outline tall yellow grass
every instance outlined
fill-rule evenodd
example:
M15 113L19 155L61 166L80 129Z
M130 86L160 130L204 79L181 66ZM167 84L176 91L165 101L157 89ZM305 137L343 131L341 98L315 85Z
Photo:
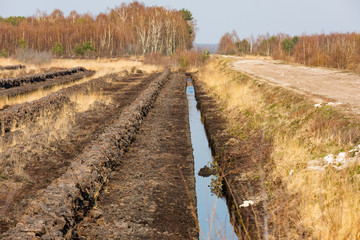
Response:
M49 149L56 142L66 140L70 130L71 130L76 123L76 114L89 110L94 109L97 103L99 103L107 105L112 103L111 96L103 94L101 90L97 91L75 93L70 96L70 103L62 107L61 111L53 112L43 112L35 123L31 122L25 122L15 127L11 128L10 132L18 131L22 133L13 137L11 142L4 142L4 138L0 138L0 154L7 154L0 157L0 175L7 178L10 176L17 177L23 179L31 179L24 173L24 167L32 161L31 156L35 153L41 154L42 149ZM33 136L37 135L35 147L31 147L34 141ZM12 184L12 180L8 180L5 184Z
M23 175L23 169L29 160L27 156L31 156L27 152L41 151L42 148L47 148L57 141L61 140L65 140L69 132L75 123L75 118L76 114L96 108L96 104L108 105L112 103L112 97L103 93L101 89L93 89L92 91L80 92L75 92L69 96L71 102L64 106L60 111L54 112L43 112L36 123L30 122L25 122L11 128L10 132L18 131L23 133L13 137L11 142L5 141L0 137L0 153L8 152L9 149L19 149L19 151L11 151L10 155L0 158L6 162L0 162L0 176L2 172L18 175ZM33 92L27 94L19 95L13 98L8 98L0 99L0 109L5 105L13 105L36 100L45 97L62 89L87 82L95 78L103 76L111 73L126 74L120 71L126 70L131 71L134 67L148 73L161 70L160 68L148 65L144 65L140 62L124 60L114 62L110 62L103 60L55 60L46 67L62 67L67 68L77 66L85 66L87 69L98 70L94 76L82 79L76 82L56 86L46 89L39 89ZM41 143L39 143L39 149L28 149L34 135L41 136ZM18 63L12 60L7 60L0 65L12 65ZM13 166L11 170L4 170L2 166L9 166L9 164ZM108 83L112 82L108 79Z
M108 105L113 102L112 101L112 97L108 95L104 95L102 91L98 91L100 92L92 92L85 94L81 93L70 96L71 103L75 103L76 108L76 112L84 112L88 110L93 108L94 104L97 102L102 103Z
M360 119L355 116L345 116L341 109L326 107L318 109L313 106L313 102L305 97L289 91L254 80L243 74L230 69L229 60L216 58L201 68L197 78L204 83L210 95L216 99L227 121L227 130L242 140L251 147L252 136L260 130L266 134L266 138L271 139L272 145L272 153L264 168L267 193L269 221L270 226L269 235L270 239L360 239L360 168L358 160L343 170L336 170L330 166L323 171L308 169L308 162L315 159L321 159L327 155L349 150L360 142ZM237 174L243 174L240 169Z
M89 70L95 70L97 74L93 77L98 77L103 76L107 74L119 72L123 70L131 70L132 68L136 68L149 73L161 71L162 67L159 66L143 64L141 61L136 60L118 59L120 60L100 59L96 60L82 59L56 59L46 66L51 67L69 68L73 67L80 66L84 67Z

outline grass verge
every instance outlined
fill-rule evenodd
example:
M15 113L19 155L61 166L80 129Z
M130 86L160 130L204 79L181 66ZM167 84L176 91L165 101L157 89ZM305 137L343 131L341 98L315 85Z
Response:
M245 179L249 185L255 180L259 180L259 186L254 186L253 193L248 195L247 199L262 205L262 212L254 215L261 219L257 220L258 236L267 239L287 239L302 238L325 239L356 239L360 237L360 169L356 146L360 140L360 124L359 117L345 112L340 108L332 106L314 107L314 103L305 96L251 78L239 72L231 70L229 60L216 58L201 67L197 77L205 87L209 95L213 98L226 121L226 132L236 140L236 147L231 148L242 158L225 160L227 164L220 164L223 171L234 178ZM241 186L231 186L236 194ZM247 170L246 162L253 167ZM238 199L245 198L241 195Z

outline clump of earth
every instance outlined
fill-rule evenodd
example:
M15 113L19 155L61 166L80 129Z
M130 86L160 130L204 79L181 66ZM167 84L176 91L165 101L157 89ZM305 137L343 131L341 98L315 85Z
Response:
M208 177L212 175L216 174L216 170L209 167L205 165L204 167L199 170L198 175L202 177Z

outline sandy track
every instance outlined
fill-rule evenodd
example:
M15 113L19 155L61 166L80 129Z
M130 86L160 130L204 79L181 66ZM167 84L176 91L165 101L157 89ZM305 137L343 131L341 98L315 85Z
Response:
M278 61L259 59L234 58L233 69L240 71L284 87L289 88L308 95L309 94L313 96L315 101L320 102L335 102L342 103L357 113L360 113L360 75L353 73L347 73L336 70L321 68L313 68L297 65L283 64Z
M179 74L172 77L162 90L153 108L143 123L134 143L123 159L121 165L112 174L109 185L103 193L98 203L98 209L93 210L76 229L79 239L198 239L198 234L192 213L189 198L196 205L194 170L188 118L187 103L185 91L185 74ZM179 166L188 186L190 192L187 192L179 170Z

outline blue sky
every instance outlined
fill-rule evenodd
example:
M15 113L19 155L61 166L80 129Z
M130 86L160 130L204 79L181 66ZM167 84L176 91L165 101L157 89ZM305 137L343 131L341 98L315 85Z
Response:
M196 40L197 43L217 43L225 32L230 32L235 29L241 38L245 38L267 33L276 34L281 32L296 35L317 33L342 32L360 32L360 0L147 0L143 2L147 5L154 5L163 6L174 9L186 8L190 10L197 21L198 30ZM34 15L37 9L50 13L56 8L62 10L66 15L72 10L82 13L90 12L95 15L101 12L105 12L109 8L119 5L123 2L132 2L130 1L106 0L99 0L95 1L87 0L0 0L0 16L6 17L11 16L29 16Z

